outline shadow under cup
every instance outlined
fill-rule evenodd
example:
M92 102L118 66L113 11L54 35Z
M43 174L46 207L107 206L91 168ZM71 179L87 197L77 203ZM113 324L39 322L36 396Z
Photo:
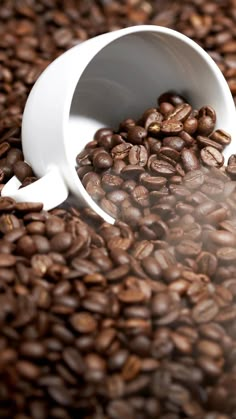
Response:
M139 118L145 109L157 106L157 97L165 91L174 90L185 97L188 102L195 108L199 108L204 105L212 105L218 117L216 128L223 128L230 132L233 126L232 112L228 113L224 111L229 109L231 103L234 110L231 94L224 78L217 66L209 56L195 43L181 34L170 34L163 28L159 28L159 32L149 31L142 31L121 36L107 45L92 59L83 72L75 89L70 109L68 138L69 138L67 154L71 167L75 167L75 157L93 137L96 130L102 127L118 128L119 122L126 118ZM84 195L88 204L106 220L113 223L115 219L106 215L103 210L94 203L85 190Z

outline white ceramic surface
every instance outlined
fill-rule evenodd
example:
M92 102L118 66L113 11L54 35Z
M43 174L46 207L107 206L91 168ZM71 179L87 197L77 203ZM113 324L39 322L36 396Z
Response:
M91 198L85 190L75 171L75 157L93 137L93 135L98 128L105 126L116 128L119 121L127 117L138 117L145 109L156 105L156 98L166 90L175 90L186 97L194 107L198 108L207 104L213 106L218 116L217 126L234 135L235 107L229 88L221 72L207 53L194 42L178 32L162 27L147 25L140 25L100 35L72 48L58 58L44 71L35 84L28 98L24 112L22 127L22 142L25 159L32 167L39 180L28 186L19 189L20 183L14 176L2 189L1 196L10 196L19 201L42 201L46 210L61 204L67 197L70 190L77 198L79 203L89 205L108 222L113 223L114 219L104 212ZM232 146L228 146L225 152L226 159L232 152Z

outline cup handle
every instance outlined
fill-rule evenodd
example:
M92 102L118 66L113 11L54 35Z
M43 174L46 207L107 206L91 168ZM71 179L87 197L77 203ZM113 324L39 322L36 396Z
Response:
M48 210L52 209L67 199L69 193L68 188L62 176L57 168L53 166L43 177L28 185L20 189L19 188L21 183L16 176L13 176L4 186L1 192L1 196L7 196L12 198L19 202L41 202L44 204L43 209Z

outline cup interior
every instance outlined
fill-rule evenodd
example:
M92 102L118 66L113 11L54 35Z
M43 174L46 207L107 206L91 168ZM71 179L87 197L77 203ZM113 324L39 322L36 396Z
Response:
M229 102L232 106L229 90L223 77L217 67L202 49L195 45L184 36L174 36L172 32L156 32L149 30L124 35L107 45L93 58L85 69L77 84L71 104L69 120L69 136L70 140L68 154L74 165L75 157L88 141L92 140L96 130L104 126L116 129L120 121L127 117L138 118L146 108L156 106L157 97L165 91L173 89L185 96L188 101L195 107L200 107L207 104L214 107L218 116L217 126L229 131L231 130L232 116L229 111Z

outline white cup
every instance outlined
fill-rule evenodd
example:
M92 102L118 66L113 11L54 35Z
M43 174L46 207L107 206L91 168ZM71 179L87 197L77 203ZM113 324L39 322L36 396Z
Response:
M23 115L22 132L22 143L25 159L32 167L39 180L19 190L20 182L15 176L2 189L1 196L11 196L17 201L43 202L44 209L48 210L60 204L67 198L69 191L78 198L78 202L89 206L104 218L107 222L114 223L114 219L103 211L92 199L85 190L75 170L75 157L93 137L96 130L105 126L116 128L119 121L128 117L138 118L146 108L155 106L158 95L168 90L174 90L185 96L196 109L204 105L212 105L217 115L217 127L225 130L234 135L235 107L228 85L216 64L203 49L187 37L171 29L149 25L140 25L100 35L72 48L51 63L36 82L28 98ZM226 159L232 152L232 147L228 146L225 152Z

